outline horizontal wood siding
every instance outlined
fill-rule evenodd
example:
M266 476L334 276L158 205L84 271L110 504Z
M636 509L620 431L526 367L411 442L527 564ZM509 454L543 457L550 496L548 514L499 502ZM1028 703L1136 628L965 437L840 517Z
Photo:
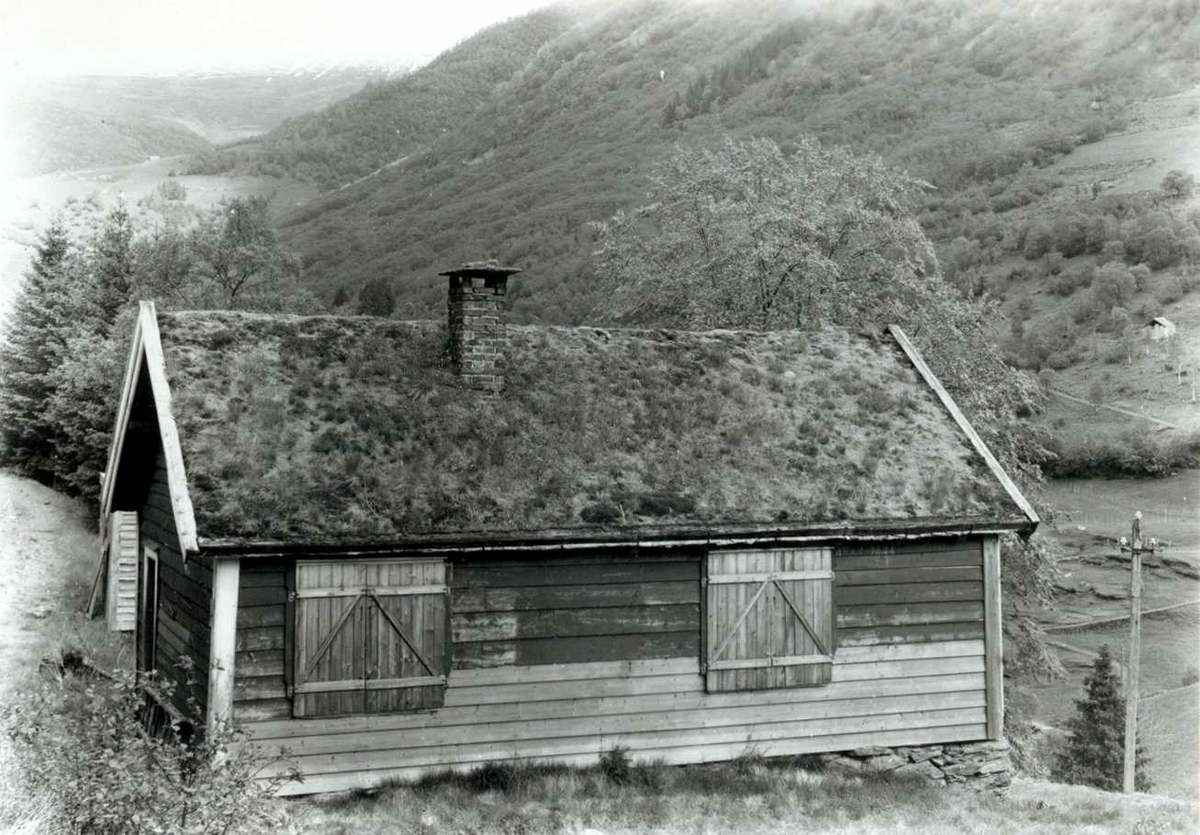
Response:
M247 723L253 741L270 752L286 746L304 775L304 782L287 786L283 793L300 794L370 785L389 778L411 778L434 769L467 767L490 760L547 759L570 763L593 762L599 753L616 745L627 746L636 758L661 758L673 764L733 758L751 746L772 755L838 750L865 744L901 745L980 739L986 734L982 640L855 648L840 650L831 685L825 687L713 694L705 693L697 657L611 662L542 665L454 671L443 708L418 713L311 720L260 721Z
M446 768L464 769L492 760L545 759L584 765L615 745L627 746L635 758L687 763L733 758L750 747L775 755L842 750L862 745L916 745L985 739L989 731L983 629L983 566L980 540L949 540L935 544L838 547L834 552L836 641L831 683L815 687L706 694L700 667L700 557L560 557L553 560L455 562L452 568L451 621L453 664L442 708L405 713L299 720L290 718L282 690L284 632L278 593L257 590L283 586L284 566L258 566L243 574L238 641L238 716L264 750L290 749L305 781L285 787L284 794L300 794L366 786ZM254 594L274 602L250 603Z
M700 560L698 556L622 557L575 556L523 561L493 559L454 563L451 594L452 669L461 670L506 666L638 660L699 654Z
M244 721L291 717L291 707L287 698L285 677L286 663L285 653L287 606L286 564L243 560L240 570L235 663L234 708L236 719Z
M155 644L159 676L176 683L176 708L185 710L187 697L191 695L202 714L206 705L209 650L209 630L212 578L211 568L198 560L184 561L179 549L179 541L167 484L165 461L159 447L151 481L138 514L141 544L156 547L158 555L159 591L158 627ZM186 657L190 672L179 665ZM138 622L138 636L144 625Z
M837 609L837 646L849 647L983 639L984 629L984 582L981 540L963 538L910 543L847 544L834 550L835 598Z

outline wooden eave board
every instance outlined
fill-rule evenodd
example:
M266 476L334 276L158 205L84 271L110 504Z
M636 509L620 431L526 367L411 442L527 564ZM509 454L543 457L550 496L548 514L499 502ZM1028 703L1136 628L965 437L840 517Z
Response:
M196 523L187 484L182 452L172 411L169 385L166 376L165 362L153 302L142 301L120 399L101 497L101 520L107 519L112 509L112 501L122 453L141 370L145 368L150 382L167 472L173 515L177 530L181 554L195 554L199 549Z
M437 535L363 542L275 541L249 541L200 539L200 552L203 557L237 556L245 559L314 558L364 558L401 554L434 556L462 554L479 555L535 552L551 558L555 553L622 551L646 549L656 552L673 550L688 551L733 547L787 547L816 543L849 542L901 542L930 539L1004 534L1028 529L1029 523L1024 517L969 525L930 525L905 529L873 529L821 528L786 531L754 531L743 534L715 531L707 533L695 531L679 532L668 538L638 535L640 531L613 531L607 539L566 531L547 532L544 536L536 537L527 532L518 537L503 534Z
M935 393L951 416L966 435L991 472L1002 485L1012 500L1021 510L1033 525L1040 524L1040 517L1030 504L959 408L951 396L929 368L923 358L898 325L887 326L890 332L926 383Z

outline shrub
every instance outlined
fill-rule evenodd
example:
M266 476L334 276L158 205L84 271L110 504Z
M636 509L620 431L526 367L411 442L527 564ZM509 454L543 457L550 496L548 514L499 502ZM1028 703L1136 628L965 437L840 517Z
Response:
M1048 476L1061 478L1074 477L1122 477L1126 476L1161 477L1178 470L1200 466L1200 432L1170 440L1161 440L1130 430L1115 436L1102 437L1069 435L1065 437L1056 435L1050 438L1046 448L1055 455L1042 466Z
M602 754L599 762L601 771L609 781L616 785L624 785L629 783L633 776L633 767L627 747L615 746Z
M518 787L517 768L511 763L488 762L474 769L468 774L467 781L469 786L473 791L481 793L495 791L507 794L512 792Z
M129 833L221 833L269 831L265 805L283 783L295 778L294 772L284 777L259 780L264 768L277 766L279 759L264 763L247 747L245 734L236 728L211 729L201 737L192 737L187 729L201 726L203 711L192 701L164 734L149 733L146 691L133 673L98 674L87 665L62 666L58 677L26 690L5 717L4 727L16 751L28 794L45 797L61 830L118 835ZM172 703L175 692L170 682L152 682L163 703Z
M1092 673L1085 679L1086 697L1075 702L1077 714L1068 721L1069 742L1055 765L1054 776L1058 781L1091 786L1110 791L1120 791L1123 783L1123 761L1125 745L1125 700L1120 691L1120 683L1113 669L1108 645L1103 645L1093 666ZM1147 762L1139 744L1135 754L1135 790L1149 791L1150 782L1145 770Z
M1195 180L1193 176L1180 169L1173 169L1166 174L1160 184L1161 190L1167 195L1172 197L1181 198L1190 196L1195 186Z

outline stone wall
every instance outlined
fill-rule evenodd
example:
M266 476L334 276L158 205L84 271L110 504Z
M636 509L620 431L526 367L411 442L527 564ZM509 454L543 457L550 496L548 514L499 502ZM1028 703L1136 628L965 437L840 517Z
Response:
M964 784L975 789L1003 789L1012 782L1012 765L1009 754L1010 746L1006 740L969 743L893 748L874 746L857 748L850 751L821 755L821 759L827 767L853 771L890 772L899 775L922 777L941 784Z

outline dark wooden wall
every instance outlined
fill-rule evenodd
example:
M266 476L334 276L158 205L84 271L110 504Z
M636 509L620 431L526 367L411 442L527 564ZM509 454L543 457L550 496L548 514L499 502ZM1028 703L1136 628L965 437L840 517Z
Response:
M678 657L699 653L700 561L696 556L560 556L535 560L499 560L495 558L455 563L451 594L453 669L474 669L514 665L593 662Z
M156 444L154 466L144 500L138 509L141 544L157 548L159 566L158 625L155 641L158 671L164 679L176 682L176 707L184 709L187 696L194 698L202 713L207 701L209 634L212 581L211 567L196 558L185 562L181 554L168 486L165 461L160 444ZM139 576L139 619L137 633L140 642L145 626L141 621L142 578ZM181 667L179 662L186 657L192 662L190 671Z
M835 595L837 610L837 646L842 647L982 639L984 631L984 597L982 545L978 538L904 543L849 544L838 546L834 551Z
M291 707L286 695L285 658L287 603L287 564L280 562L243 561L240 572L239 601L237 624L235 668L235 714L239 721L290 717Z

